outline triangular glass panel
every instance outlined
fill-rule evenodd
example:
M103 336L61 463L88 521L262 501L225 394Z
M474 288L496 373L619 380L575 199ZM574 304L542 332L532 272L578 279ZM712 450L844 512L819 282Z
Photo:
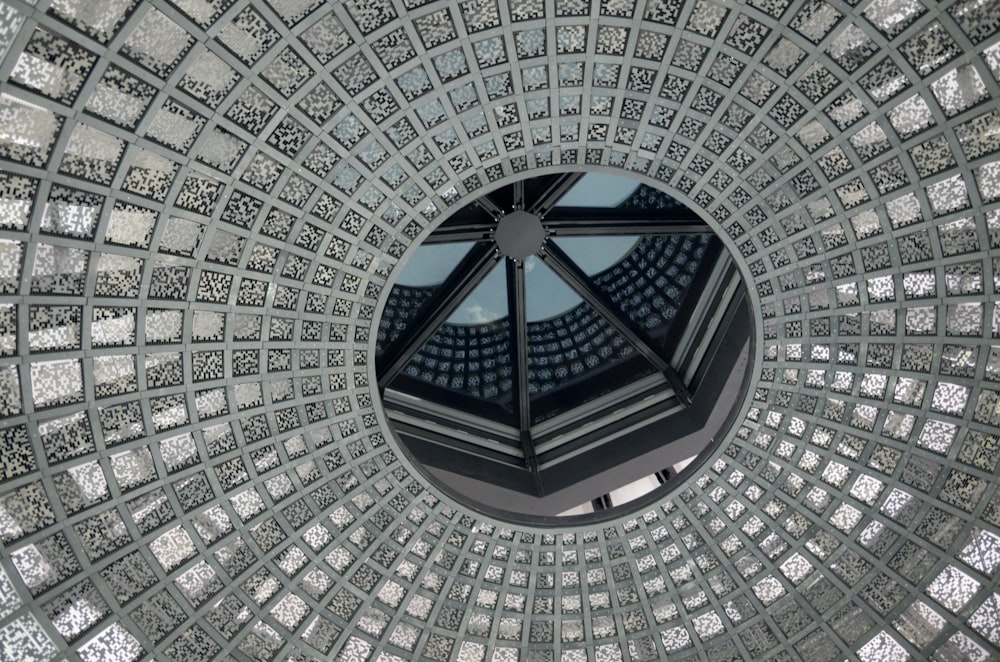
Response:
M508 310L506 290L505 272L502 259L464 301L463 300L448 319L446 323L454 325L479 325L493 323L508 315Z
M556 239L556 243L573 261L577 266L589 276L594 276L616 265L635 250L640 237L633 235L622 235L620 236L583 237L564 237Z
M582 303L582 298L564 281L539 259L532 256L525 260L525 288L526 318L529 323L538 322L560 316Z
M661 340L677 320L685 317L682 311L698 302L692 292L699 292L711 273L720 250L720 243L711 235L658 235L640 237L620 259L604 270L592 275L591 281L597 289L604 293L622 315L647 334ZM575 261L581 259L579 252L571 253L574 241L596 241L592 239L574 240L563 239L559 243Z
M530 408L533 425L577 407L656 372L655 368L591 305L575 293L546 266L539 261L526 275L526 296L528 308L528 356ZM532 313L533 299L549 300L549 314ZM563 299L558 294L564 287L574 297Z
M512 423L512 399L511 332L506 300L506 287L503 265L501 261L459 306L453 314L412 357L393 384L394 389L416 393L421 397L449 407L466 411L508 425Z
M635 192L639 185L635 180L624 177L602 173L587 173L557 202L556 207L573 207L610 208L619 206Z
M443 282L451 273L473 246L474 242L428 244L419 246L405 264L397 277L396 284L411 287L428 287L437 285Z
M396 283L390 292L381 318L379 323L376 354L381 355L383 351L402 336L411 322L416 319L439 285L444 282L473 246L473 241L450 244L431 244L418 247L398 275Z

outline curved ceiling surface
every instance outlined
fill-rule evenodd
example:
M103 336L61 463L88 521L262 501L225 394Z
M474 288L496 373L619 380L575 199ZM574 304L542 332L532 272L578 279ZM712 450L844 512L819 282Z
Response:
M987 659L1000 655L1000 498L995 477L1000 454L1000 351L997 347L1000 226L999 4L985 1L666 0L262 1L0 0L0 517L0 659L165 660L406 659L457 660ZM469 200L521 178L575 169L623 170L700 212L736 256L758 315L751 387L736 427L672 494L601 524L512 525L470 510L427 485L397 451L374 388L374 331L399 258Z

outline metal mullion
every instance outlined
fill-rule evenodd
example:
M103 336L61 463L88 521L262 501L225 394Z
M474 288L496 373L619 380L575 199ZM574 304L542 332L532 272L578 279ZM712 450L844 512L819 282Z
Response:
M663 226L668 227L673 225L694 224L700 226L704 233L713 233L712 229L701 217L685 208L674 207L666 209L645 208L636 206L621 207L582 206L584 207L558 207L549 211L546 217L550 220L571 220L575 219L592 220L606 220L625 219L639 223L644 223L653 229Z
M709 274L705 287L705 292L713 292L712 298L716 301L727 304L733 295L727 291L732 287L732 281L742 282L736 269L727 253L723 252ZM696 345L696 337L709 323L719 306L698 306L675 346L673 359L678 360L686 356Z
M745 291L738 277L733 277L718 298L713 297L714 308L709 315L704 316L696 327L696 337L700 339L695 345L694 338L683 354L674 354L679 369L684 369L684 375L686 379L692 379L704 360L711 347L716 334L727 329L732 322L736 312L741 304L746 299Z
M429 426L394 416L389 416L400 436L408 438L412 441L446 447L458 452L484 456L494 462L503 463L519 468L521 454L515 447L497 442L489 443L468 437L460 438L445 431L433 429Z
M428 399L420 399L413 403L407 402L400 398L397 391L387 390L382 399L389 410L395 415L417 418L430 424L445 425L459 433L472 434L484 439L512 444L516 439L516 430L509 426L499 424L492 420L475 415L463 410L445 406Z
M421 245L433 245L473 241L477 242L491 239L491 235L495 230L496 222L470 222L457 225L440 227L423 241Z
M386 349L385 357L379 366L379 385L382 389L399 374L411 358L445 321L458 306L487 276L495 264L495 249L491 244L483 242L473 246L432 297L401 339Z
M545 219L544 223L547 230L556 237L638 236L646 235L657 236L687 236L708 234L710 230L705 226L696 222L686 222L676 225L647 225L642 221L596 221L576 219Z
M544 218L556 205L584 176L584 172L576 172L558 176L557 180L545 189L534 203L528 207L527 211Z
M475 201L475 205L486 211L492 218L494 222L501 217L505 213L501 206L496 203L487 194Z
M512 207L513 210L521 210L525 209L525 191L524 180L519 180L513 184L512 191L513 200Z
M504 210L488 196L483 197L459 211L447 220L432 233L425 238L421 245L490 240L497 227L497 220L505 214Z
M508 259L506 263L506 272L508 307L511 332L515 335L512 339L512 364L515 370L516 392L514 399L519 430L519 436L524 455L525 466L532 475L538 497L545 494L538 465L538 461L531 435L531 425L528 356L528 342L526 300L525 269L523 261Z
M664 375L681 402L686 406L691 405L691 395L687 387L668 360L659 354L641 331L629 320L622 317L613 304L603 293L594 286L584 272L553 242L547 242L538 256L579 295L603 317L631 344Z

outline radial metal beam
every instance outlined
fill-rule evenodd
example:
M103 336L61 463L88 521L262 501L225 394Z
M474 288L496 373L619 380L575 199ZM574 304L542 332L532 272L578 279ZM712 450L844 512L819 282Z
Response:
M512 190L513 200L512 202L513 206L513 210L522 210L526 208L525 195L525 184L524 180L519 180L513 184Z
M421 386L433 387L422 382L417 384L398 376L390 388L384 389L383 400L386 410L391 412L390 418L398 416L421 421L420 425L427 427L446 428L461 437L476 437L488 443L495 443L519 450L519 430L514 428L514 420L498 421L496 417L481 416L479 412L472 412L460 407L464 402L459 402L459 407L454 407L443 404L432 398L431 388L421 389ZM396 390L397 385L408 387L404 392Z
M485 221L475 220L455 219L455 221L440 227L424 239L421 245L426 245L491 240L498 224L492 220Z
M472 204L467 205L450 216L442 225L423 240L421 245L484 241L491 240L497 226L497 219L507 213L491 199L484 196Z
M517 446L508 446L496 443L489 443L477 438L473 435L459 435L446 428L436 429L422 421L414 421L391 410L390 418L397 433L412 439L419 439L449 448L450 450L479 455L485 459L520 467L522 460L520 450Z
M520 430L530 430L530 407L528 357L528 341L526 307L525 269L522 261L506 259L507 294L510 326L513 335L512 342L512 365L515 371L516 395L514 402Z
M653 211L640 209L566 208L551 209L543 219L543 224L548 232L556 237L593 236L674 235L698 235L712 233L711 227L694 215L681 215L674 217L657 217ZM477 241L489 238L496 229L496 221L492 218L483 218L478 215L460 214L447 221L424 240L423 244Z
M491 242L482 242L473 246L445 281L436 288L435 292L398 340L387 348L377 366L378 382L381 389L389 384L402 370L416 352L448 318L460 304L483 280L494 267L496 260L496 248Z
M559 176L545 189L540 193L538 198L529 207L527 211L543 218L552 211L555 206L584 175L586 173L580 172L568 173Z
M627 208L602 208L588 207L576 208L558 207L550 211L544 218L545 228L554 236L658 235L691 234L704 234L712 232L711 228L702 220L690 212L676 213L645 209Z
M608 296L597 288L575 262L552 241L548 241L538 256L579 295L603 317L654 366L662 373L681 402L686 406L690 405L692 400L689 390L668 360L657 352L645 335L631 320L623 316Z
M523 261L506 259L506 272L508 307L511 332L513 333L511 356L514 372L515 390L513 402L520 432L520 438L526 467L532 474L539 495L544 495L545 491L541 479L536 451L532 440L531 427L526 300L525 270Z
M486 195L476 200L475 205L479 206L488 213L494 222L504 215L506 213L501 206L494 202L490 196Z

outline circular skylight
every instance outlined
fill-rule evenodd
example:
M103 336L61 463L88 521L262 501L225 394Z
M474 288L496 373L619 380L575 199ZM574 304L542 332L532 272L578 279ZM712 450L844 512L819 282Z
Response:
M500 490L517 492L522 502L505 498L506 510L554 514L618 505L663 483L703 450L724 427L706 420L719 417L717 394L728 388L725 403L737 402L746 360L738 360L750 335L741 282L730 259L708 227L680 205L623 177L574 174L527 180L478 198L417 247L390 294L380 322L376 359L380 390L398 437L431 477L478 502L495 502Z

